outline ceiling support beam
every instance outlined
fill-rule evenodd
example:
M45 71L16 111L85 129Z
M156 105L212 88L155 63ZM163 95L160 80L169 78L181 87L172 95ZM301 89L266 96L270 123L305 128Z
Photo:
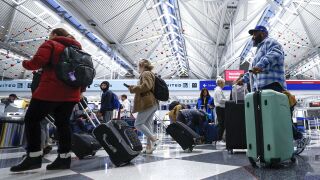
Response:
M126 52L125 47L121 44L119 42L110 31L106 28L105 29L105 24L98 19L84 4L84 2L85 1L81 0L75 4L79 9L77 9L78 14L80 12L81 12L92 18L91 19L97 24L97 25L95 29L100 29L100 31L108 37L109 37L111 41L115 43L116 47L115 51L118 50L120 50L126 58L127 59L129 64L134 67L134 60L131 59ZM62 0L59 0L59 3L64 4ZM90 27L89 25L88 27Z
M158 36L154 36L147 38L137 40L124 43L121 44L123 45L128 45L137 43L150 40L155 39L157 39L161 37L163 35L156 35Z
M14 5L11 10L11 11L10 15L8 19L9 24L5 27L8 27L4 30L6 30L6 33L3 40L4 43L8 43L11 38L11 34L13 26L13 24L17 15L16 16L17 12L17 9L15 9L19 6L18 5Z
M197 71L202 73L203 74L205 78L203 79L210 79L210 77L200 68L195 64L193 63L195 62L191 61L190 62L191 65L192 63L195 68L196 70L197 68ZM191 70L191 67L190 68Z
M42 36L44 37L39 37L35 38L22 40L11 42L8 44L18 44L30 42L34 42L43 40L48 39L48 36Z
M18 55L22 56L26 58L30 58L31 56L31 55L25 52L24 51L12 46L11 46L8 44L0 41L0 50L1 48L12 52Z
M199 79L207 79L206 78L206 77L198 73L191 70L191 73ZM199 78L199 77L200 77L201 78Z
M186 57L192 59L192 60L202 64L205 66L209 66L207 67L212 66L210 64L206 63L206 61L198 59L194 57L192 57L189 55Z
M203 32L197 28L192 24L191 24L185 20L183 19L182 18L182 22L188 25L188 26L192 26L191 27L202 35L209 40L215 43L211 37L209 36L208 35L208 34L204 33L206 32Z
M221 33L223 30L223 26L226 13L227 9L227 5L230 0L226 0L224 4L222 6L222 17L220 19L218 33L216 43L215 50L214 50L216 57L212 59L211 68L213 73L214 67L214 59L216 62L216 72L217 70L216 74L219 74L219 51L218 51L220 39L221 37ZM213 77L212 75L211 77Z
M197 41L207 45L212 45L213 46L216 44L213 42L211 42L203 40L200 39L186 34L183 35L184 38L188 38L188 39Z
M249 18L246 22L239 30L236 34L234 38L234 41L236 41L243 32L246 28L247 29L249 24L252 23L253 20L258 17L258 15L262 13L265 8L265 6L260 7L262 8L256 10L255 12L251 13L250 17ZM230 37L232 34L231 35L230 30L229 32L225 48L224 48L222 57L227 57L226 59L228 59L232 58L231 51L229 54L228 52L228 48L230 48L230 42L231 44ZM236 15L233 18L232 22L233 26L239 26L238 23L242 21L239 21L237 24L236 20L237 16L237 12L236 11ZM237 11L240 11L238 9L241 7L238 6ZM248 33L248 37L245 37L249 39L249 35ZM234 52L236 52L235 50ZM220 58L222 59L224 58Z
M189 4L189 5L184 2L181 3L186 7L186 8L191 15L192 12L192 18L194 14L193 12L196 11L204 17L206 18L215 25L218 25L215 21L209 18L207 18L209 17L200 10L195 7L191 4ZM194 11L191 10L188 6L192 7L192 8ZM213 30L219 30L214 26L215 29ZM211 16L214 17L216 16Z
M298 16L300 20L307 35L313 47L314 46L315 48L316 44L314 40L314 38L310 32L310 30L304 19L305 18L301 16L301 11L300 13L298 9L297 10L297 12L299 12L299 15ZM296 6L299 6L295 3L293 3L296 8L298 7ZM306 12L308 12L307 10Z
M202 59L203 58L206 62L207 64L211 64L210 61L206 60L208 59L203 55L204 54L200 52L198 48L199 47L195 45L195 44L188 40L186 41L189 41L189 43L193 49L194 49L196 53L200 55Z
M209 39L213 41L213 38L210 32L209 32L207 27L203 24L201 20L197 18L197 17L189 7L182 1L181 2L181 3L183 6L188 12L191 16L192 18L200 27Z
M159 45L161 42L162 44L162 41L164 37L164 36L163 34L156 44L148 53L146 57L148 58L146 59L150 59L151 56Z
M140 18L141 15L147 10L146 5L145 3L142 3L142 5L139 9L139 10L134 16L129 23L128 27L129 27L121 36L119 39L119 43L120 42L122 43L126 38L129 33L129 31L130 33L133 27L137 22ZM151 0L147 0L147 3L151 2L149 1Z

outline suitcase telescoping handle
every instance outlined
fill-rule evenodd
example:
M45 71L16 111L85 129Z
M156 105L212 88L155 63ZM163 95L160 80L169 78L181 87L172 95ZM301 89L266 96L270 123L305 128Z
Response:
M233 95L233 90L235 87L235 101L237 105L238 103L238 95L237 84L234 84L232 88L232 97ZM245 98L247 88L243 88L243 94Z
M159 121L162 126L166 129L168 126L164 123L163 119L162 121L161 119L158 115L154 114L154 118L155 117L157 121Z
M56 128L55 124L54 123L55 121L53 117L49 114L45 117L45 120L49 123L55 128Z
M84 112L88 118L91 124L95 127L96 127L96 125L93 121L93 120L85 109L81 103L82 102L77 103L79 104L84 111ZM95 113L94 114L90 108L88 108L91 113L92 114L93 114L95 121L99 124L101 124L97 117ZM88 107L87 103L84 101L83 101L87 107Z
M258 80L258 74L256 75L254 74L252 70L249 70L249 76L250 88L251 92L254 92L254 87L253 89L254 82L253 81L253 77L256 76L256 80L257 78ZM260 90L258 88L258 83L255 83L256 88L255 86L255 91L256 91Z

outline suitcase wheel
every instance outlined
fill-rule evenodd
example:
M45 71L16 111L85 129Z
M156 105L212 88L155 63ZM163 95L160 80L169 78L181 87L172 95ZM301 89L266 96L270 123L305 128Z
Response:
M292 155L291 159L290 159L292 163L295 163L296 161L296 159L294 155Z
M257 168L258 167L256 163L252 157L248 157L250 163L253 168Z
M234 153L233 149L228 149L228 151L230 154L234 154Z

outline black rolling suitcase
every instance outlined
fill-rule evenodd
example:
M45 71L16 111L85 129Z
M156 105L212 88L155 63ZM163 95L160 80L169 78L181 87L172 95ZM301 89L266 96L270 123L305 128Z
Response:
M226 141L226 148L229 152L233 153L233 149L245 149L247 148L246 143L246 139L245 118L245 113L244 102L227 101L225 104L225 121Z
M71 148L75 155L80 159L82 159L87 156L94 156L96 153L101 147L101 146L97 140L91 135L84 133L83 134L77 133L73 133L72 135Z
M200 136L190 128L188 126L181 122L176 122L171 124L166 128L166 132L181 146L183 150L189 149L189 151L192 151L193 149L200 140Z
M233 149L245 149L247 148L246 143L246 139L245 118L244 97L247 91L246 89L238 89L236 85L234 85L231 93L234 100L225 102L225 120L226 142L226 149L231 153L233 153ZM243 97L238 97L238 94L243 95Z
M84 133L72 133L71 140L71 150L79 159L83 159L85 157L90 156L94 156L96 153L101 147L101 146L97 140L90 134ZM54 124L54 118L49 115L45 118L54 128L56 128Z
M142 149L142 145L137 135L134 131L125 121L121 120L112 120L105 124L101 124L95 116L95 118L99 124L97 127L95 124L89 116L90 121L94 127L93 134L96 139L105 150L108 154L111 161L117 166L122 166L128 164L134 158L139 155Z

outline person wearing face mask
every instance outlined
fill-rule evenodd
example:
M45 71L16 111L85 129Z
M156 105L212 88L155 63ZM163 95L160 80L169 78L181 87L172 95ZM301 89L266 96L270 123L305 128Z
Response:
M252 35L253 46L257 47L256 54L252 62L251 70L253 74L257 74L253 78L253 83L252 85L254 90L259 90L270 89L281 93L286 90L285 76L284 57L284 52L281 44L274 39L268 37L268 30L263 26L256 26L255 29L249 30L249 34ZM301 132L297 131L296 127L293 124L293 136L296 141L298 145L297 147L302 150L308 145L310 141L309 137L305 138ZM250 80L250 75L248 71L243 77L236 82L239 85L243 85L243 83L248 83Z

